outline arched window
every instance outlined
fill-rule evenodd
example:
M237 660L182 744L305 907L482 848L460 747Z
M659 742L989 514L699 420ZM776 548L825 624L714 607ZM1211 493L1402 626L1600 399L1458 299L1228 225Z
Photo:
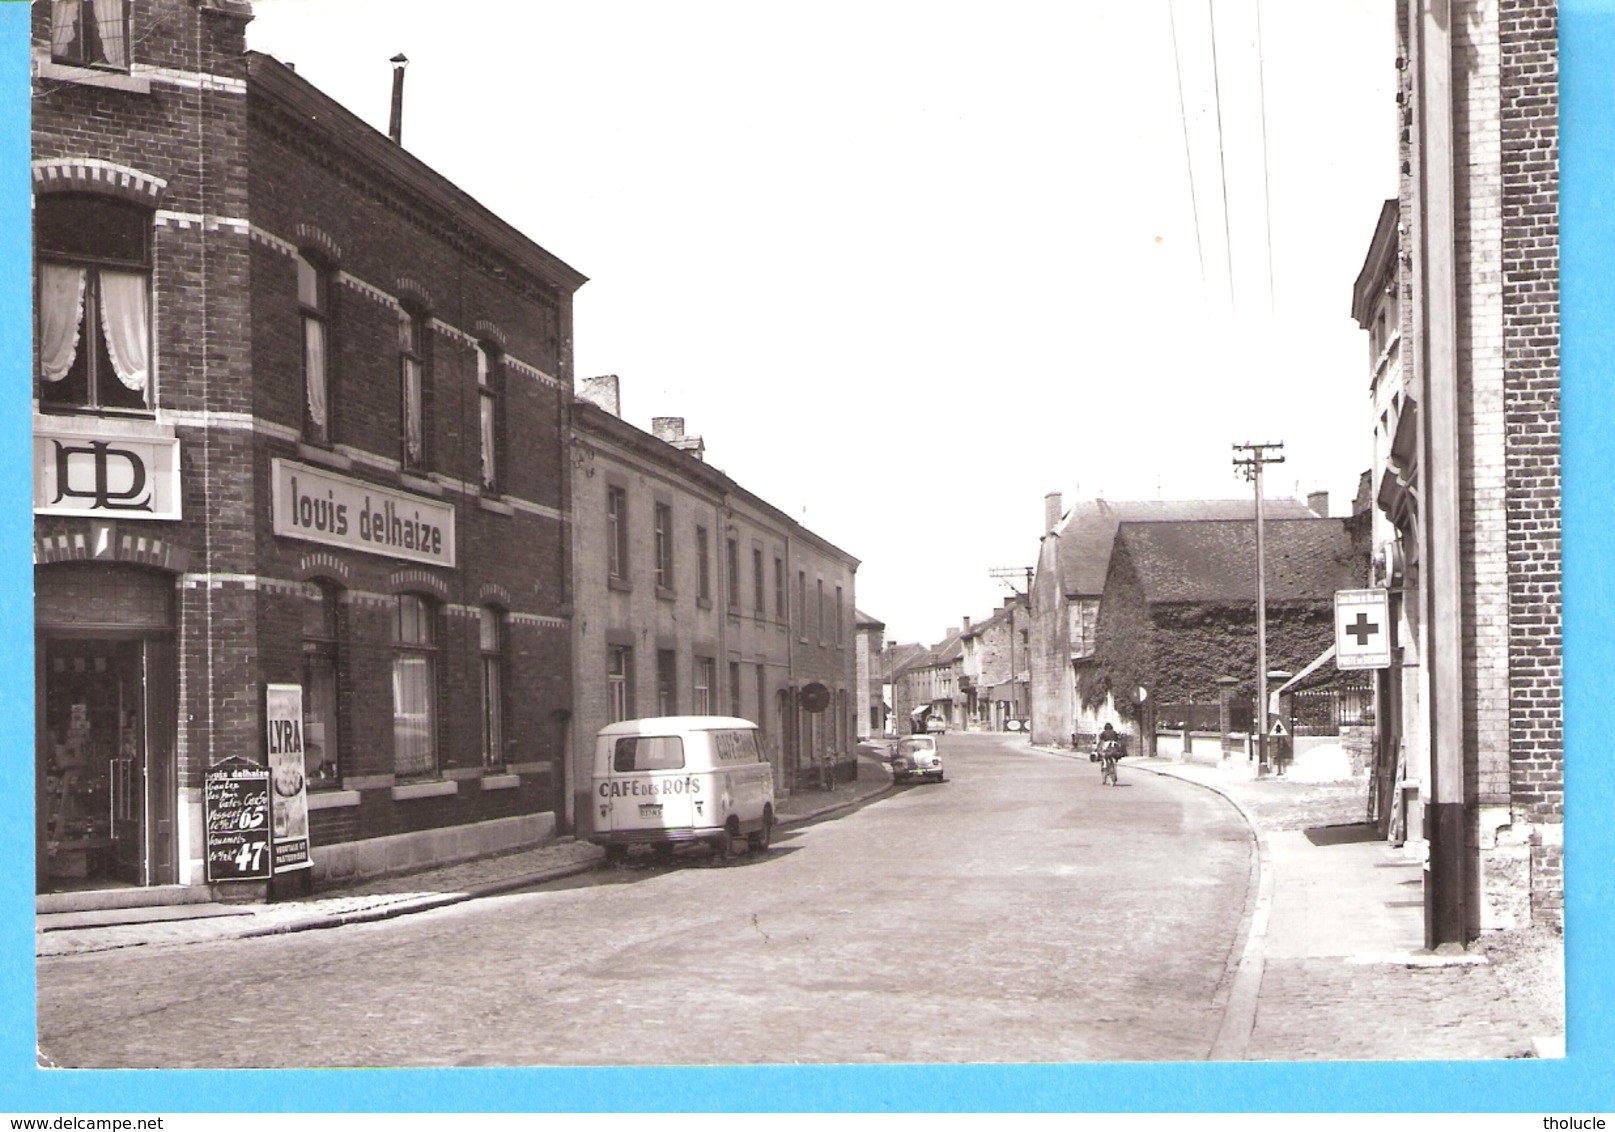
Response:
M502 429L503 418L504 363L502 354L497 347L487 343L480 343L477 348L477 363L481 484L485 493L495 494L503 489L502 463L503 457Z
M305 759L305 778L311 789L336 787L340 783L342 738L338 694L339 666L339 620L340 592L334 585L321 581L306 583L303 604L303 696Z
M437 705L440 630L438 603L422 595L402 594L396 598L393 639L394 769L398 777L420 777L435 774L438 768Z
M427 382L426 330L428 319L424 312L410 308L401 308L399 321L401 432L402 463L406 469L424 469L428 460L425 399Z
M151 215L146 209L118 200L82 194L41 196L35 211L35 240L37 252L37 373L40 404L44 410L141 411L153 407L150 301Z
M296 257L299 308L302 328L305 399L304 435L306 439L323 444L331 441L329 393L331 345L330 324L329 268L321 261L309 254L299 253Z
M482 683L482 754L484 768L497 769L504 767L504 703L503 690L505 659L506 621L504 611L487 605L480 610L479 640Z

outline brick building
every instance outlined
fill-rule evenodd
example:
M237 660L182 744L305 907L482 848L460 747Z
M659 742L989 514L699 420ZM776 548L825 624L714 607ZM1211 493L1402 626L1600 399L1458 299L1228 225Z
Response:
M574 407L572 449L575 603L573 646L578 672L570 780L577 828L587 829L594 737L601 727L623 719L663 715L720 714L755 721L782 793L809 777L827 757L849 764L855 755L857 670L854 628L854 580L858 562L704 462L701 439L685 436L683 418L656 418L651 434L621 420L617 378L588 378ZM803 692L820 683L830 698L824 711L810 711Z
M1383 581L1396 599L1400 654L1381 684L1393 731L1384 736L1410 790L1409 834L1427 849L1427 941L1432 946L1467 942L1484 929L1562 920L1563 793L1558 366L1557 8L1546 0L1465 0L1438 14L1401 1L1397 8L1402 179L1398 198L1382 214L1353 295L1353 314L1370 334L1375 422L1375 496Z
M204 828L204 774L227 758L274 764L275 853L304 832L314 875L377 872L542 840L557 827L571 686L567 541L571 296L585 279L273 59L245 51L250 5L240 0L33 5L33 129L37 295L35 395L38 871L41 889L204 884L214 872Z

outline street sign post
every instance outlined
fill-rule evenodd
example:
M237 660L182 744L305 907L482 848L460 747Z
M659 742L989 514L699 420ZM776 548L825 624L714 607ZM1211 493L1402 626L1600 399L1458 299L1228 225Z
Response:
M1335 596L1335 617L1336 667L1342 670L1389 668L1391 662L1391 641L1388 591L1382 589L1338 590Z

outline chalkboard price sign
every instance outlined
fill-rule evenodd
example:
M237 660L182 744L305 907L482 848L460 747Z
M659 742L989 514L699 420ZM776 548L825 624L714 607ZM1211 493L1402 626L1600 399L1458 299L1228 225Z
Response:
M215 765L206 772L204 796L206 871L208 881L268 879L271 874L269 776L268 769L244 759L232 758Z

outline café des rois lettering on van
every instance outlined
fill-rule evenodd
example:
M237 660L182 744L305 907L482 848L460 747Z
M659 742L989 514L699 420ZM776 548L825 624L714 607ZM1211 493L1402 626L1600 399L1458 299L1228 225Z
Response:
M392 490L283 459L273 459L273 530L277 535L447 567L455 565L453 506L400 491Z

